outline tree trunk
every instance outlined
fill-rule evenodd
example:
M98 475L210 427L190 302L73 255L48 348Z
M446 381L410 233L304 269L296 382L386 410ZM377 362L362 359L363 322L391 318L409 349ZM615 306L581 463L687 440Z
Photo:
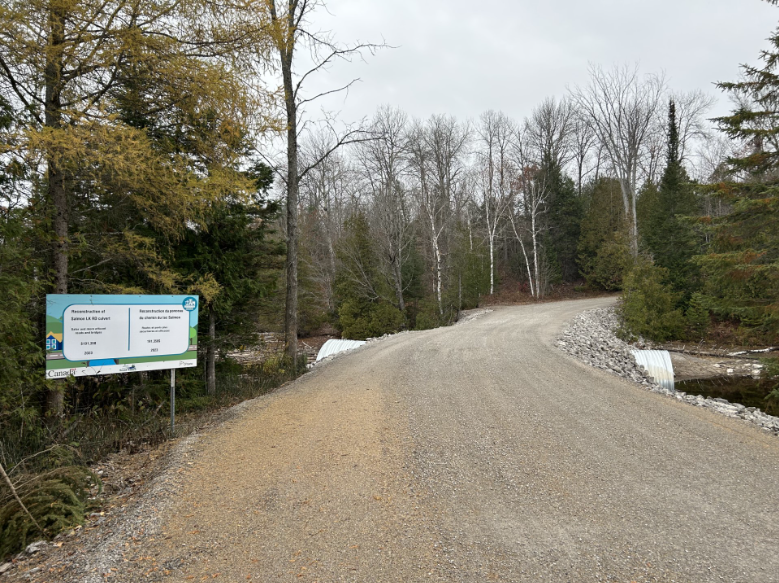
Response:
M523 242L520 237L519 241L525 261L531 295L531 297L536 297L535 289L528 255Z
M534 265L536 298L539 298L541 289L540 283L538 259L537 241L536 222L536 204L534 200L533 209L531 212L531 228L533 251Z
M208 395L214 396L216 393L216 375L215 371L216 357L216 314L213 306L209 306L209 343L207 348L206 369L206 382Z
M52 152L47 157L47 185L49 202L52 206L54 237L53 260L55 287L55 294L66 294L68 289L68 200L64 175L57 165ZM49 13L50 42L44 74L45 92L45 126L56 130L62 126L62 110L61 101L62 81L61 77L62 67L62 46L64 42L64 15L62 9L52 4Z
M633 258L638 258L638 233L637 220L636 197L634 192L631 198L631 251Z
M621 178L619 179L622 194L625 216L628 222L628 230L630 249L632 257L635 258L638 256L638 237L636 211L636 198L628 179Z
M533 280L533 276L530 265L529 258L527 253L526 248L517 228L513 215L510 215L511 222L514 233L516 238L519 243L525 260L526 268L531 295L532 297L536 297Z
M489 234L489 246L490 268L490 295L494 295L494 240L495 236L494 232L490 231Z
M52 253L52 263L54 274L54 293L59 294L68 294L68 199L64 174L58 167L52 152L47 157L47 186L48 202L53 212L52 218L54 235ZM62 46L64 42L64 25L65 17L63 8L54 2L49 8L49 22L50 34L44 73L45 97L45 126L54 129L60 128L62 124L61 94L62 90ZM46 400L47 413L59 416L64 413L64 393L57 389L47 391Z
M461 272L458 276L458 309L457 318L459 321L460 313L462 310L462 276Z
M438 244L437 236L434 236L432 240L434 254L436 259L435 276L435 284L437 301L440 315L443 316L442 295L442 259L439 245Z
M334 312L335 310L335 285L336 263L336 256L331 229L331 221L328 211L328 220L326 226L326 239L329 265L328 280L328 305L330 310Z
M298 329L298 204L299 195L297 105L295 98L292 70L295 36L295 16L298 11L297 1L289 0L286 27L284 34L285 43L279 45L280 56L284 88L287 120L287 223L286 296L285 319L285 354L291 361L293 366L297 366L298 343L297 339Z
M399 258L395 258L393 262L396 293L398 304L399 310L403 313L405 310L405 304L403 296L402 274L402 270L401 263Z

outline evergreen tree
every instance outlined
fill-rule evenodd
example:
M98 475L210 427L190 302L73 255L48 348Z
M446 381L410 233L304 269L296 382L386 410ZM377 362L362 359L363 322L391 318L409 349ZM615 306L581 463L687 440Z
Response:
M449 259L451 265L452 279L451 283L447 290L447 304L452 305L457 311L479 307L480 296L490 293L489 251L482 239L474 240L463 225L459 225L454 229Z
M30 209L20 203L22 197L17 188L17 183L26 179L25 167L14 157L13 138L17 117L8 102L0 96L0 212L0 294L3 298L3 308L0 312L0 427L17 435L20 441L25 441L30 433L41 430L34 421L38 414L37 408L28 406L29 401L35 402L40 385L40 371L44 358L41 341L43 334L36 326L37 317L44 308L38 300L46 282L39 277L43 265L33 243L35 228ZM6 437L0 431L0 442Z
M217 353L241 345L255 343L258 330L257 321L260 305L276 288L276 275L280 273L285 246L269 237L268 228L278 211L278 205L266 203L265 197L273 178L271 169L260 163L250 174L258 188L251 198L229 197L213 203L203 219L203 227L189 228L180 243L175 246L172 264L184 285L191 284L189 290L201 294L200 326L205 329L198 337L206 339L206 378L209 395L215 393L215 369Z
M619 182L615 178L601 177L584 190L584 200L586 208L581 225L581 235L577 246L578 258L582 273L589 286L613 291L621 289L623 276L632 263L628 234L628 224L625 217Z
M540 171L550 193L547 213L548 229L543 238L543 245L552 271L552 282L562 282L569 283L575 281L579 275L579 267L577 259L577 243L581 234L581 223L583 216L583 207L581 199L577 195L576 187L572 179L564 174L558 163L552 157L546 156L542 163Z
M708 307L721 317L738 321L745 332L762 336L768 342L776 342L779 334L779 74L779 28L770 38L770 48L762 53L763 68L743 66L744 78L740 82L720 83L719 87L735 97L739 106L732 114L716 119L720 129L743 144L748 151L742 156L728 159L732 178L715 186L715 194L731 206L732 211L723 217L711 219L711 243L706 253L696 258L704 279L704 298Z
M364 214L357 212L345 221L343 238L339 243L337 254L339 264L336 276L336 288L337 308L339 319L338 323L344 337L360 340L398 331L404 325L404 315L392 303L394 292L386 279L381 275L375 242L371 235L368 222Z
M697 268L690 260L699 248L692 225L681 217L698 214L699 206L688 175L683 165L679 151L679 129L677 124L675 103L672 99L669 104L668 123L668 140L666 156L666 166L656 193L647 208L646 224L643 229L646 247L653 257L656 265L668 270L668 279L674 289L689 294L694 289Z

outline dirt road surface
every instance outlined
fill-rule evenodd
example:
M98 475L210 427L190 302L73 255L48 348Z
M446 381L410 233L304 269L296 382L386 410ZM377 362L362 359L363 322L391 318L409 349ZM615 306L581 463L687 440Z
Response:
M159 504L155 525L144 534L105 552L121 553L113 571L94 571L94 581L265 581L354 582L474 581L779 582L779 441L742 421L727 418L649 392L571 359L552 346L553 338L567 320L586 308L606 305L613 300L601 299L503 308L455 327L396 335L325 364L278 393L255 400L238 417L200 439L178 473L174 499Z

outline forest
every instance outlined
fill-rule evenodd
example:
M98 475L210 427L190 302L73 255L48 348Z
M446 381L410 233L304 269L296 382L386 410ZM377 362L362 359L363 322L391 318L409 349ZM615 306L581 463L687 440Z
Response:
M197 294L200 298L200 368L179 376L182 413L218 408L266 391L305 370L297 339L327 327L352 340L452 324L463 310L499 301L535 301L590 293L619 292L624 336L653 340L716 341L747 345L774 345L779 333L779 30L755 65L744 65L741 79L717 83L733 105L730 115L709 120L713 99L702 92L676 92L660 74L643 74L637 66L591 67L589 83L541 102L521 120L490 110L473 119L457 119L444 113L417 120L390 104L378 106L372 118L354 126L308 116L305 82L334 61L393 48L377 45L343 45L306 27L321 3L266 0L238 2L107 0L9 0L0 7L0 294L6 300L0 313L0 460L5 478L0 494L0 557L40 531L49 535L83 518L87 492L96 479L86 467L109 452L166 438L167 378L163 372L54 381L43 378L46 294ZM286 353L249 367L230 360L230 351L261 344L260 333L284 333ZM38 523L19 509L6 485L15 482L37 512ZM315 55L312 65L299 54Z

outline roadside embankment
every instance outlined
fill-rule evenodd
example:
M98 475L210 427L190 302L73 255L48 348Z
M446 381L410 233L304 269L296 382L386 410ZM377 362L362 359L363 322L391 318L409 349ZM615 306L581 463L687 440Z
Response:
M591 309L575 317L556 340L557 347L572 356L590 365L635 382L654 392L700 407L709 408L729 417L740 418L757 425L763 429L779 436L779 418L767 414L753 407L746 407L737 403L731 403L723 399L713 399L662 388L641 368L637 365L631 353L633 347L618 338L614 332L618 325L617 315L612 307Z

